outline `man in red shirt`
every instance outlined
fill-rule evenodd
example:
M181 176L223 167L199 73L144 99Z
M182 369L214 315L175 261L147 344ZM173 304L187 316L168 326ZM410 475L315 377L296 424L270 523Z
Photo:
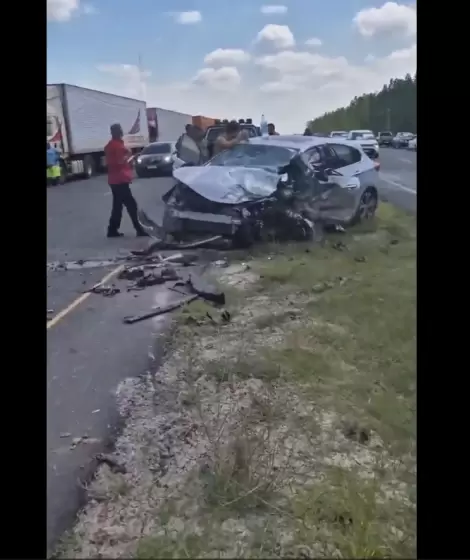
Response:
M135 229L138 237L148 236L139 223L137 215L137 204L130 189L130 184L133 178L133 174L131 165L129 161L132 155L130 150L124 145L123 138L123 131L120 124L114 124L110 127L111 135L111 139L105 147L105 153L108 172L108 180L112 193L112 209L108 227L107 237L121 237L123 234L118 231L121 224L123 206L125 206Z

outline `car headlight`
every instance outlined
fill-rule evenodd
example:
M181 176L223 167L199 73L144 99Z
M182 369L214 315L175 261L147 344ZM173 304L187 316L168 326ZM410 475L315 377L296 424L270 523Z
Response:
M163 161L168 163L169 162L171 161L171 156L165 156L163 160Z
M136 160L138 164L141 164L142 163L142 159L141 157L137 157Z
M377 143L375 143L374 146L373 146L375 150L379 150L379 144Z

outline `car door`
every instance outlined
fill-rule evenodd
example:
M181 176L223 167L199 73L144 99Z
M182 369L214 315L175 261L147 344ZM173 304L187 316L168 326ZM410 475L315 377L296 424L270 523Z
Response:
M340 143L329 144L324 148L330 153L327 157L329 167L347 177L354 177L358 179L360 184L359 188L343 188L339 187L335 193L338 198L336 203L346 212L353 212L358 204L361 195L371 180L370 173L376 173L373 162L358 149L352 146ZM331 175L330 180L335 182L335 177Z
M328 176L326 176L326 181L317 180L319 187L319 197L316 205L320 211L331 211L335 217L342 208L344 204L340 191L340 187L336 183L332 182ZM325 170L332 167L334 163L332 160L333 155L328 149L328 145L320 145L309 149L303 155L311 169L314 167Z

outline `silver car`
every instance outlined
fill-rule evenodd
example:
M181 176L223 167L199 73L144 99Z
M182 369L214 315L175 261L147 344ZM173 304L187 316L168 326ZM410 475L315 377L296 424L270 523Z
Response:
M163 198L165 205L163 229L175 237L197 231L209 234L234 235L242 229L244 215L252 214L269 198L287 189L296 198L309 201L310 206L325 223L347 226L374 217L378 202L379 164L372 161L357 143L338 138L290 135L253 138L220 153L203 165L186 165L174 170L173 175L177 183Z

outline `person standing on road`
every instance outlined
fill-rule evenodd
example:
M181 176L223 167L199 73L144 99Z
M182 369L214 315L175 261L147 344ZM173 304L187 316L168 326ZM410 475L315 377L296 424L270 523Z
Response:
M273 123L269 123L268 126L268 134L269 136L274 135L279 135L279 134L275 129L275 125Z
M114 124L110 127L111 139L104 148L108 173L108 180L112 193L112 208L107 233L107 237L120 237L124 235L118 231L121 224L123 206L125 206L136 232L138 237L148 236L138 221L137 212L137 204L135 199L132 194L130 187L133 177L132 167L130 161L132 155L130 150L124 145L122 128L120 124Z
M239 123L235 121L232 121L226 124L225 132L218 137L215 142L214 147L213 156L220 152L224 150L229 149L240 143L248 140L249 136L248 131L240 129Z
M185 135L189 135L192 124L186 124L185 128L185 132L181 134L176 143L175 148L175 149L177 153L180 151L183 140L185 136Z
M47 184L57 185L60 179L61 175L60 159L60 155L59 151L48 142L46 144L46 156L47 160L46 171Z

